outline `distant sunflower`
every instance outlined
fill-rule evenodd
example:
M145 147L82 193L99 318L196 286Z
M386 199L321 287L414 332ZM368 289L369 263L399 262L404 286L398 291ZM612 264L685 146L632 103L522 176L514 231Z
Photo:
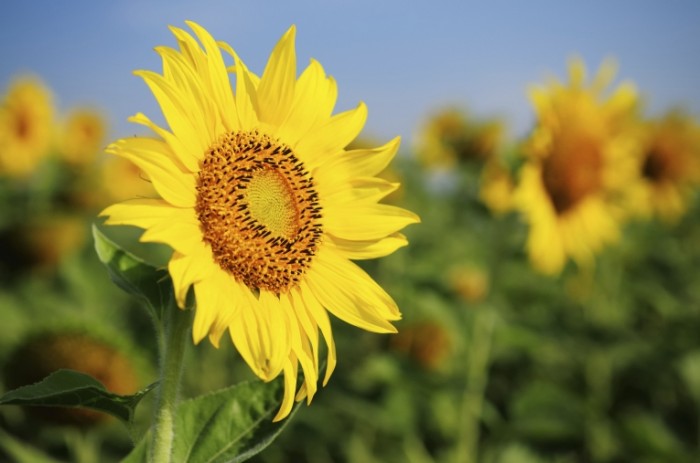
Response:
M561 271L567 259L571 258L580 265L588 265L603 246L618 239L620 216L617 206L609 199L629 181L634 178L634 152L637 143L635 135L628 128L636 106L637 96L632 84L622 84L606 99L602 94L615 74L611 63L604 63L591 84L585 85L585 68L581 60L573 60L569 66L570 81L567 86L554 81L548 88L534 88L530 94L538 119L536 127L526 143L525 149L528 159L521 169L515 200L516 206L523 214L530 227L527 247L532 264L543 273L555 274Z
M700 181L700 128L693 118L674 110L661 119L647 123L644 132L644 140L640 154L640 182L636 183L637 188L631 188L630 204L643 216L656 215L668 222L676 221L685 211L690 196Z
M426 166L433 168L446 168L450 169L457 165L458 159L457 146L465 144L467 129L467 122L465 114L456 108L447 108L432 116L422 129L418 141L417 151L420 161Z
M514 183L511 173L501 160L496 157L492 157L484 166L480 174L480 179L479 198L491 211L495 215L502 215L512 210Z
M48 89L35 77L25 76L16 79L11 85L4 99L0 104L0 174L19 177L23 177L32 173L43 157L48 154L52 138L54 110L52 100L52 96Z
M93 164L98 154L103 150L106 132L106 125L103 117L99 112L85 108L86 109L76 109L68 116L60 135L60 153L63 160L72 165L77 166L89 166Z
M366 119L366 105L332 116L337 94L336 84L313 59L297 80L293 25L275 47L261 77L251 73L228 43L216 42L202 26L187 22L200 42L182 29L171 27L181 50L164 47L155 48L163 59L163 74L138 71L156 97L171 131L161 128L139 113L130 120L148 126L163 139L136 138L120 139L107 150L131 160L147 174L162 199L142 199L111 206L104 211L108 224L128 224L147 229L140 239L168 244L175 250L169 263L178 305L184 308L188 289L193 285L197 303L193 331L194 343L206 337L216 346L226 329L243 358L258 376L267 382L284 372L285 396L275 421L286 417L292 408L299 364L306 379L295 399L313 399L319 372L319 329L329 349L324 385L335 367L336 357L330 322L326 310L347 322L370 331L388 333L396 331L390 322L401 317L394 300L350 259L368 259L387 255L408 242L398 230L419 220L412 212L377 202L398 186L375 176L391 161L399 146L398 137L380 148L345 151L345 147L358 135ZM235 87L233 91L220 49L234 57Z
M457 164L479 163L484 162L493 157L501 142L504 134L505 128L501 120L495 119L485 119L481 120L469 118L467 113L456 108L446 108L432 116L422 129L418 139L417 148L419 159L426 167L453 169Z
M145 175L141 169L129 160L122 157L109 156L103 160L99 167L100 189L100 195L101 207L109 203L133 199L154 198L158 196L151 182L146 180Z

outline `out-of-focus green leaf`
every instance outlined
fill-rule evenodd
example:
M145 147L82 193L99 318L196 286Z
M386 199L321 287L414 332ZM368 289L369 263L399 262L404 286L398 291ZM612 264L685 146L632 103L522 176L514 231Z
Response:
M60 461L54 459L42 452L14 438L0 429L0 449L16 463L61 463ZM4 453L0 452L0 457L2 457Z
M579 439L583 434L583 425L584 421L583 408L579 398L555 384L542 382L533 382L515 397L512 408L514 424L519 434L538 441L565 441Z
M146 436L142 438L131 452L122 460L121 459L121 463L148 463L148 444L150 440L150 431Z
M634 454L643 457L643 461L661 461L676 462L693 461L685 458L683 446L666 424L657 417L643 412L631 413L622 419L622 433L629 449L633 449Z
M142 398L153 389L154 385L149 386L133 395L125 396L118 395L107 391L104 385L89 375L75 371L63 369L59 370L37 383L15 389L0 396L0 405L51 406L74 407L83 407L110 414L128 423L132 420L135 408Z
M123 249L104 235L94 224L92 228L93 233L95 249L100 260L108 269L110 277L115 284L128 293L135 296L144 302L151 313L157 319L161 318L161 309L166 306L170 296L172 284L168 272L164 269L158 269Z
M538 456L528 448L519 444L510 444L498 455L497 463L542 463L544 460Z
M689 392L699 406L700 406L700 351L695 351L685 356L679 363L678 367L682 378Z

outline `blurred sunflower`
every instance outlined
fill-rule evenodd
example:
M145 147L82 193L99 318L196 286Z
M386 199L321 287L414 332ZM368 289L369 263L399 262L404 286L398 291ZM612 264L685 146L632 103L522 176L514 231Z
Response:
M132 161L149 177L162 199L143 199L112 206L103 211L108 223L132 225L147 229L140 240L169 244L174 250L169 266L179 307L184 308L188 290L193 285L197 303L193 331L195 343L207 336L217 346L225 330L246 362L258 376L267 382L284 372L285 395L275 421L286 417L292 408L299 364L306 378L295 400L313 399L319 372L319 329L329 348L324 385L335 367L336 357L327 310L347 322L370 331L387 333L396 331L390 321L400 319L400 312L391 297L351 260L385 256L408 242L398 230L420 220L411 212L377 202L398 186L375 177L391 160L399 147L398 137L380 148L345 151L345 147L357 136L366 121L366 107L362 103L355 109L332 116L337 94L336 84L313 59L297 80L294 25L284 35L274 49L261 77L251 73L228 43L216 42L202 26L188 22L202 46L186 31L172 27L180 48L156 47L163 60L163 74L138 71L158 100L171 131L161 128L139 113L130 120L148 126L163 139L138 138L120 139L107 150ZM221 49L234 59L235 93L232 88Z
M471 120L464 111L454 108L447 108L431 117L423 128L419 136L417 150L419 159L426 167L451 169L459 163L466 163L475 161L482 162L491 158L496 151L504 135L504 126L500 120Z
M422 367L428 370L435 370L440 368L445 362L453 350L453 343L449 332L443 324L435 320L426 320L415 322L402 328L401 332L392 338L390 344L393 350L400 352L408 356Z
M10 86L4 99L0 105L0 174L17 177L24 177L32 173L41 160L49 153L52 138L54 111L51 92L36 78L29 76L23 76L17 78Z
M53 373L61 369L69 369L89 374L103 384L108 391L123 395L136 393L139 386L139 367L133 360L128 344L122 339L107 339L99 335L85 332L77 328L57 327L40 330L27 336L10 354L3 367L4 379L8 388L13 389L38 382ZM75 408L57 408L29 407L28 411L42 420L59 424L89 426L105 421L109 415L90 410Z
M100 185L104 198L100 199L103 206L108 203L140 198L155 198L157 194L151 182L147 180L145 175L141 169L129 160L122 157L110 156L101 163L100 172L100 176L101 180Z
M448 273L448 281L452 290L456 292L464 301L471 303L478 303L485 299L489 291L490 281L489 274L480 266L468 264L470 265L459 265L450 269Z
M480 178L479 199L496 215L502 215L512 210L513 194L515 186L511 172L496 156L487 162L480 174Z
M667 222L676 221L686 210L689 198L700 180L700 128L693 118L678 111L672 111L659 120L647 122L644 132L644 140L640 154L640 182L635 184L636 188L630 188L630 206L643 216L657 215Z
M60 135L60 140L59 149L62 159L71 165L75 166L84 167L93 165L97 156L103 149L103 145L106 133L106 125L103 117L98 111L87 109L76 109L68 116Z
M634 158L638 140L630 127L637 104L637 96L632 84L623 83L606 99L603 94L616 73L611 62L604 63L591 83L586 85L585 66L581 60L575 58L569 65L569 85L563 85L555 81L546 88L535 88L529 93L537 114L537 124L524 149L528 159L521 169L514 201L530 226L527 247L532 265L544 273L553 274L560 272L569 256L580 265L589 265L603 246L618 239L620 216L619 207L610 199L635 177Z

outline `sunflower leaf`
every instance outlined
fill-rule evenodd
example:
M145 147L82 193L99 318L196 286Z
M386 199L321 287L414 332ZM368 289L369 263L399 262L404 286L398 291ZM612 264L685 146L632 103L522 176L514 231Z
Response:
M104 385L91 376L80 372L66 369L61 369L51 374L39 382L9 391L0 397L0 405L49 406L72 407L83 407L110 414L127 423L131 423L135 408L143 397L156 386L153 384L133 395L123 396L109 392Z
M271 422L280 405L279 396L283 386L280 380L269 383L254 381L243 382L231 387L182 402L177 411L175 426L176 437L173 450L173 461L188 463L208 462L213 463L237 463L245 461L262 451L279 435L298 409L298 404L288 417L280 422ZM146 463L150 432L121 463Z
M172 291L172 284L168 272L163 269L159 269L123 249L117 244L105 236L94 224L92 228L96 252L99 259L107 267L110 277L115 284L128 293L135 296L144 302L151 314L158 321L161 317L161 311L167 304Z

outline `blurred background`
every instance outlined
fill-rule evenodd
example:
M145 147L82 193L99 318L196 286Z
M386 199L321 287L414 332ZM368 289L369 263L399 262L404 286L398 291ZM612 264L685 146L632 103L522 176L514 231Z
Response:
M354 147L377 146L400 134L401 153L384 175L403 186L385 200L417 212L423 221L405 231L411 244L388 258L360 263L396 300L404 313L397 336L379 336L334 323L339 365L327 388L321 390L310 407L302 406L284 433L256 462L696 462L700 453L700 208L696 192L700 177L700 3L692 1L492 2L309 1L286 3L213 1L11 2L3 5L0 33L0 391L37 381L61 366L90 372L114 392L129 394L155 379L155 341L146 312L113 285L95 255L89 230L99 210L116 201L155 194L138 169L103 154L104 146L117 138L143 133L126 119L138 111L162 121L159 108L142 81L130 73L137 69L161 70L154 46L176 44L167 27L192 19L234 47L252 71L261 73L272 47L291 24L296 24L299 69L314 57L339 84L338 112L367 102L370 118ZM132 436L120 424L95 413L64 413L6 407L0 410L0 462L115 462L128 453ZM230 345L217 350L204 343L191 350L183 394L193 396L252 377ZM137 244L138 230L107 230L128 248L154 263L163 263L168 250ZM557 146L594 146L569 150L559 163ZM600 181L581 180L578 173L592 171ZM149 421L147 402L135 430Z

